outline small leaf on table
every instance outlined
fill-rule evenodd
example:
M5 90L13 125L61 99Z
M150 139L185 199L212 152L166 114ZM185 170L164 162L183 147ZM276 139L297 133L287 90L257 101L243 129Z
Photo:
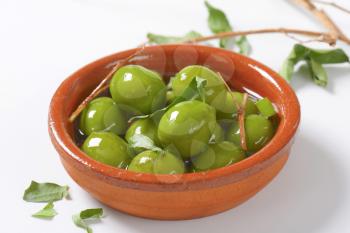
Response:
M103 209L101 208L96 208L94 209L87 209L82 211L78 214L73 215L72 218L73 221L75 225L84 229L88 232L86 233L91 233L93 232L85 220L96 219L100 219L103 215Z
M51 202L60 200L68 196L68 186L61 186L57 184L53 183L40 183L33 181L32 181L30 185L25 191L23 196L23 200L30 202Z
M34 217L46 219L48 219L52 218L57 215L57 212L55 211L53 202L49 202L44 208L37 212L32 215Z
M80 212L80 218L83 219L84 219L101 218L103 215L103 209L101 208L95 208L91 209L87 209Z

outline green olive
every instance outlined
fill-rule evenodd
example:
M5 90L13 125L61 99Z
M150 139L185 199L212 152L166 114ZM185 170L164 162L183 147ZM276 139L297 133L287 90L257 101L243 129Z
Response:
M184 68L179 72L177 73L175 77L172 81L172 86L175 97L181 95L188 85L189 85L193 78L198 77L202 78L207 80L207 84L205 88L205 98L207 103L211 105L215 108L223 102L225 98L227 91L224 81L219 75L210 69L204 66L196 65L192 65Z
M139 119L133 122L128 129L125 135L125 138L130 144L131 140L130 142L131 137L137 134L141 134L148 137L149 138L157 145L159 145L160 144L158 139L157 132L157 126L153 120L149 118L145 118L147 119ZM137 149L136 152L139 153L143 151L143 149Z
M210 145L208 149L197 156L193 159L192 163L196 171L203 171L215 169L229 165L240 161L245 158L244 152L237 146L231 142L224 141L217 144Z
M107 132L92 132L87 138L84 142L82 146L82 150L90 157L99 162L116 167L124 167L129 163L130 157L128 151L126 142L121 138L113 133Z
M274 129L272 124L269 120L262 116L253 114L247 116L245 120L245 129L247 148L249 152L255 152L259 150L263 147L270 141L274 134ZM237 122L235 122L228 131L227 139L237 145L240 145L240 133L239 126Z
M168 152L164 151L156 151L148 150L139 154L135 157L133 159L128 167L128 170L141 173L162 174L181 174L185 172L185 167L183 161L174 155Z
M101 97L93 100L89 103L82 113L80 117L80 124L79 128L85 135L89 135L93 132L100 131L105 131L112 132L118 135L124 134L127 126L126 120L122 112L118 106L111 98L107 97Z
M224 132L220 124L217 123L213 131L212 132L211 136L209 140L209 143L216 143L220 142L224 140Z
M128 65L122 67L114 74L110 84L110 92L114 101L122 106L129 111L135 112L135 114L148 114L153 112L165 106L166 100L166 87L161 77L155 72L138 65Z
M168 147L174 147L180 153L183 158L188 158L199 153L206 148L212 132L213 132L216 126L216 122L215 109L207 104L196 100L191 100L179 103L167 110L167 111L161 118L158 128L158 137L163 146Z
M166 96L168 104L169 103L170 103L176 98L173 91L167 91Z
M243 93L237 92L228 92L225 99L221 104L220 106L218 103L217 112L217 118L220 119L231 119L236 117L237 113L237 109L236 104L233 100L237 100L239 104L242 104L243 98ZM254 102L251 98L248 97L248 98L245 109L246 115L255 114L259 112Z

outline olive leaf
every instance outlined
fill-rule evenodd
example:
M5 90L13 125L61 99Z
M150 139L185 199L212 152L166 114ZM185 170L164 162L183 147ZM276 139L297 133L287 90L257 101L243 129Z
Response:
M343 50L338 48L336 49L327 50L321 49L313 49L307 48L310 50L309 53L310 58L317 62L321 64L335 64L340 63L349 62L349 59L347 55Z
M259 111L263 116L267 117L267 118L272 116L276 114L276 112L274 107L270 100L268 98L264 98L259 100L256 102L256 105Z
M61 186L57 184L53 183L39 183L35 181L32 181L30 185L25 191L23 196L23 200L30 202L51 202L60 200L68 196L68 191L69 187L67 186Z
M185 89L180 96L177 97L165 108L168 109L176 104L184 101L193 100L199 98L203 101L205 100L205 95L204 97L205 91L205 89L204 89L207 84L207 80L204 79L197 76L193 78L190 83Z
M209 2L205 1L205 5L207 8L209 14L208 19L208 25L211 31L216 34L216 33L227 32L232 31L232 28L224 12L212 6ZM220 47L231 49L234 43L234 38L224 38L220 40Z
M73 215L72 218L73 221L75 225L84 229L88 232L86 233L91 233L93 232L91 228L90 228L85 220L96 219L100 219L103 215L103 209L101 208L95 208L93 209L87 209L82 211L78 214Z
M37 212L32 215L34 217L48 219L52 218L57 215L57 212L55 211L53 202L49 202L44 208Z
M213 6L207 1L205 1L205 5L207 8L209 14L208 19L208 25L211 31L216 34L219 33L224 32L228 32L232 31L232 27L224 12L221 10ZM233 45L237 45L241 54L248 55L251 51L251 46L248 41L246 36L240 36L237 40L234 38L224 38L220 40L220 47L228 49L232 49Z
M196 80L196 84L197 84L196 88L198 92L198 95L202 101L203 102L207 101L206 100L205 94L205 90L204 88L207 82L207 80L197 77L195 78Z
M137 150L142 149L156 151L162 151L162 149L156 146L153 140L150 138L144 135L140 134L134 134L133 136L129 138L128 143L129 141L129 147L132 149Z
M335 64L340 63L349 62L349 59L345 52L341 49L337 49L325 50L308 48L303 45L299 44L295 44L292 50L287 58L283 63L282 67L280 71L281 76L289 82L291 81L295 66L298 62L302 61L306 62L309 69L312 80L318 85L322 86L326 86L328 79L327 74L322 64Z
M245 36L240 36L235 42L239 49L239 53L246 55L249 55L251 53L252 49L252 48L246 36L244 35Z
M166 36L157 34L149 33L147 35L148 40L150 43L159 44L178 43L184 42L189 40L197 38L202 36L201 34L195 31L191 31L182 36Z
M88 209L81 211L79 215L81 219L86 219L97 218L101 218L103 215L103 209L101 208L94 208L92 209Z
M178 103L185 101L201 98L202 101L205 101L205 89L204 89L207 84L207 80L204 79L196 76L192 79L190 83L185 89L182 93L182 94L176 97L169 105L150 114L146 115L137 116L130 118L128 122L130 123L136 119L140 119L151 118L156 120L154 121L158 121L163 114L170 108Z
M309 62L308 60L308 65L311 77L316 84L322 86L326 86L328 81L328 76L325 70L322 66L323 65L319 63L312 59Z
M168 109L177 104L184 101L193 100L199 98L201 98L203 102L205 100L204 93L205 93L204 89L207 84L207 80L204 79L197 76L192 79L190 83L185 89L182 93L182 94L178 96L166 107L155 112L151 114L151 117L156 115L165 113Z
M217 33L224 32L232 31L232 28L224 12L221 10L213 6L207 1L205 1L205 5L207 8L209 15L208 20L208 24L210 29L213 33Z

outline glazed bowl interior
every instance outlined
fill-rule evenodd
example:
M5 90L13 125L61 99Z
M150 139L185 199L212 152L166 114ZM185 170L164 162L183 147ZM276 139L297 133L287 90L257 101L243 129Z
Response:
M191 173L180 175L157 175L136 173L102 164L93 160L83 153L75 143L75 126L67 120L69 116L81 102L99 83L119 60L125 58L138 50L134 49L107 56L84 67L66 79L58 89L52 100L49 116L50 132L61 148L70 156L66 159L72 160L80 166L84 166L103 176L123 182L132 182L136 184L162 185L173 184L193 184L237 173L271 158L288 144L296 131L300 117L300 113L298 101L293 91L289 86L280 76L264 65L249 58L223 49L194 45L165 45L146 47L142 53L130 61L131 64L137 64L156 71L167 79L186 66L195 64L204 65L219 73L233 89L247 92L253 96L269 98L277 108L280 119L280 123L273 139L262 149L253 155L242 161L229 166L207 172Z

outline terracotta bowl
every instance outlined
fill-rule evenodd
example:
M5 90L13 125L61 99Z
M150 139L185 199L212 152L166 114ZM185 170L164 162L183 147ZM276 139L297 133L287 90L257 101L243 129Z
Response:
M136 49L120 52L100 59L82 68L66 79L58 88L52 99L49 111L49 131L52 142L60 156L63 165L71 177L84 189L101 202L115 209L137 216L155 219L170 219L174 220L198 218L215 214L232 208L246 201L267 185L280 171L287 161L300 118L300 108L296 95L288 84L276 73L264 65L247 57L222 49L193 45L166 45L147 47L141 55L133 59L131 63L143 65L160 73L165 77L169 77L187 65L196 64L205 65L220 73L231 87L254 95L268 97L278 108L280 119L280 124L274 137L263 149L246 159L230 166L207 172L178 175L157 175L136 173L102 164L91 159L79 149L74 140L74 125L68 122L68 117L77 106L93 89L110 70L117 61L134 53Z

